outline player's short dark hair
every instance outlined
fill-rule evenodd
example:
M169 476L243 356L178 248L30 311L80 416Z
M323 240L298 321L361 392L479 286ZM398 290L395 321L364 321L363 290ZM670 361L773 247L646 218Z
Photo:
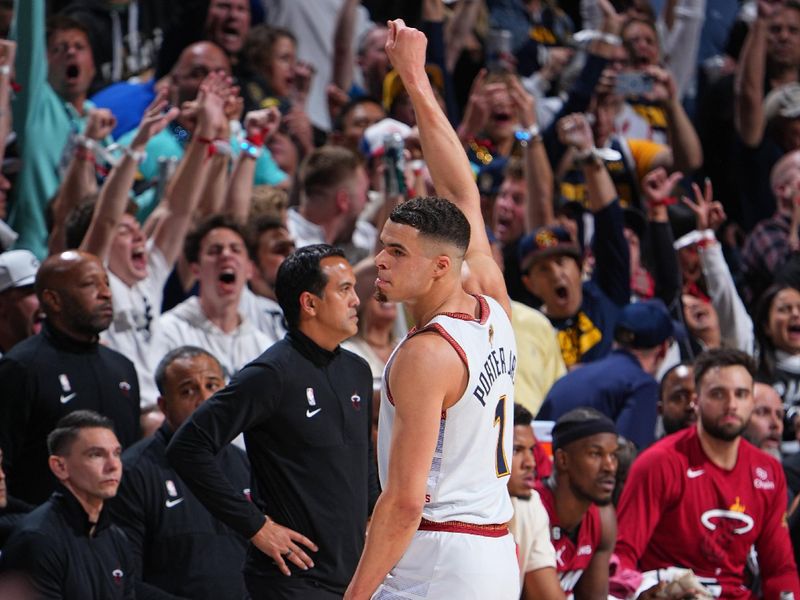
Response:
M49 18L46 23L46 42L49 47L52 36L58 32L76 30L81 31L86 37L88 42L91 44L91 37L89 29L85 24L78 20L68 16L60 14L56 14Z
M469 245L471 231L469 222L463 212L454 204L446 199L435 197L424 197L409 200L398 205L390 214L390 220L396 223L407 225L416 229L423 235L434 239L452 244L465 253Z
M714 368L736 366L741 366L745 368L754 380L756 376L756 367L752 358L746 353L736 349L728 348L718 348L704 351L696 357L694 364L694 372L695 384L699 392L701 381L706 373L710 370Z
M206 356L210 358L223 370L221 365L217 358L209 352L199 347L188 345L184 345L169 351L159 362L154 374L155 383L160 394L164 394L166 382L166 370L176 360L193 358L199 356Z
M533 420L533 415L525 407L518 403L514 403L514 416L513 418L515 427L518 426L530 425Z
M580 407L567 412L557 420L552 430L553 450L561 449L578 440L601 433L617 433L615 423L606 415L591 407Z
M238 221L229 215L221 214L215 214L200 222L197 227L186 236L184 243L184 256L189 263L195 263L199 262L200 249L204 239L212 230L221 228L231 230L239 236L249 251L248 237L245 227Z
M315 244L299 248L284 260L278 270L275 286L275 291L278 302L283 312L288 329L296 329L299 324L300 310L299 297L304 292L309 292L317 296L322 297L328 279L321 269L321 261L326 258L333 257L345 258L344 252L340 249L326 244Z
M105 428L114 432L114 425L111 419L91 410L79 410L67 414L58 421L54 430L50 432L47 438L47 446L50 455L64 456L68 453L72 445L77 438L81 430L89 428Z

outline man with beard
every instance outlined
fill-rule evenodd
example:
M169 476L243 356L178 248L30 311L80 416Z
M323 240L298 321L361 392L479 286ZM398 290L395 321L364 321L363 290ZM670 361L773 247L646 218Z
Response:
M800 585L785 520L786 484L781 466L774 458L758 450L741 437L753 410L753 376L755 368L749 356L737 350L715 349L700 355L694 364L698 418L697 424L658 442L637 458L633 465L618 507L620 530L616 550L622 568L643 572L644 578L640 590L649 588L659 580L659 571L674 566L691 569L716 597L743 599L752 597L745 586L745 563L751 547L756 546L765 600L778 599L782 591L790 590L800 597Z
M139 394L136 371L129 359L99 343L99 334L109 326L113 314L108 276L99 259L91 254L70 251L50 257L39 267L34 287L46 319L41 332L16 345L0 361L0 439L9 486L20 499L33 503L43 502L54 488L55 480L48 467L47 436L63 415L81 409L92 409L112 419L122 446L128 446L139 438Z
M556 423L553 429L554 473L547 481L536 484L536 488L549 515L551 540L556 552L556 567L562 590L578 599L605 599L608 595L609 560L616 540L617 524L614 509L610 505L616 481L618 441L615 425L608 417L591 408L577 408L563 415ZM547 588L541 588L535 597L551 597L543 594Z
M229 140L233 153L238 154L242 142L235 133L238 129L237 120L241 115L234 116L225 112L231 123L221 131L216 131L213 138L205 138L193 102L197 100L201 85L209 73L218 72L231 75L230 59L219 46L209 41L201 41L190 45L182 51L177 62L170 72L167 95L170 105L181 108L181 113L164 129L148 140L145 149L145 155L139 166L140 180L137 185L137 202L140 207L139 219L145 219L155 207L157 199L152 187L160 176L160 159L165 158L183 159L193 135L206 147L215 141ZM259 147L254 150L255 166L254 184L259 185L286 185L287 175L277 167L268 149ZM129 146L139 133L136 129L124 135L119 141L121 145ZM222 150L212 155L210 162L229 158L224 146L216 145ZM226 108L234 104L238 97L231 92L226 98Z
M784 427L784 409L782 399L775 389L769 384L757 382L754 386L753 394L754 398L754 407L749 421L742 435L748 441L756 447L766 452L778 460L781 460L781 443Z
M697 421L694 401L695 389L693 365L685 363L679 363L667 371L663 376L660 383L659 398L657 409L661 419L664 435L669 435L692 425Z

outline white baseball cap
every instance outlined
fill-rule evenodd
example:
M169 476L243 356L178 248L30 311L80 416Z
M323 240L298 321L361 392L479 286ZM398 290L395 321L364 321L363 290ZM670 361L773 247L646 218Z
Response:
M28 250L20 249L22 250L13 250L4 252L0 254L0 293L12 288L23 287L33 285L40 264L37 258Z

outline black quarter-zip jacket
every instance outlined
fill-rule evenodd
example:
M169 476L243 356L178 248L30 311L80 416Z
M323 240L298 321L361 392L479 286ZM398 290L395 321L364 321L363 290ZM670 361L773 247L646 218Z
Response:
M193 600L217 600L221 598L232 600L247 598L242 571L247 545L247 540L213 517L184 484L166 460L166 448L173 434L165 422L153 436L142 440L123 453L123 476L117 495L107 503L114 522L122 528L130 540L134 564L134 576L145 584L137 586L137 598L189 598ZM245 497L249 494L250 470L246 455L241 449L229 444L222 449L217 460L224 472L239 494Z
M212 514L249 539L264 525L265 514L278 523L304 534L319 547L318 553L309 552L316 565L304 572L287 562L294 577L307 577L331 591L343 592L355 571L363 546L367 519L379 492L371 438L372 378L367 362L341 347L329 353L299 331L294 330L237 373L229 385L204 403L174 435L166 455L180 476ZM236 492L213 457L242 431L252 471L252 504ZM245 570L267 577L274 576L277 586L284 578L270 558L250 545Z
M135 598L132 564L128 541L122 530L112 523L107 510L103 509L94 528L83 508L71 492L60 486L47 501L27 515L20 521L0 554L0 573L12 571L28 573L37 593L36 599L129 600Z
M94 341L85 343L74 339L45 322L41 332L19 343L0 359L0 446L3 450L8 488L18 499L35 504L45 501L56 486L56 480L49 469L46 439L62 416L80 409L91 409L113 420L117 437L124 449L140 439L138 378L133 363L123 355Z

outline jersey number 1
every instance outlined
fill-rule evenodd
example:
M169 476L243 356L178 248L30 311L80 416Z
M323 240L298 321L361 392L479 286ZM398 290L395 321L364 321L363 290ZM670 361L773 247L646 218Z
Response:
M494 427L499 425L498 438L496 453L496 473L498 478L504 477L510 474L503 445L503 441L505 424L505 415L506 395L500 397L496 408L493 425Z

